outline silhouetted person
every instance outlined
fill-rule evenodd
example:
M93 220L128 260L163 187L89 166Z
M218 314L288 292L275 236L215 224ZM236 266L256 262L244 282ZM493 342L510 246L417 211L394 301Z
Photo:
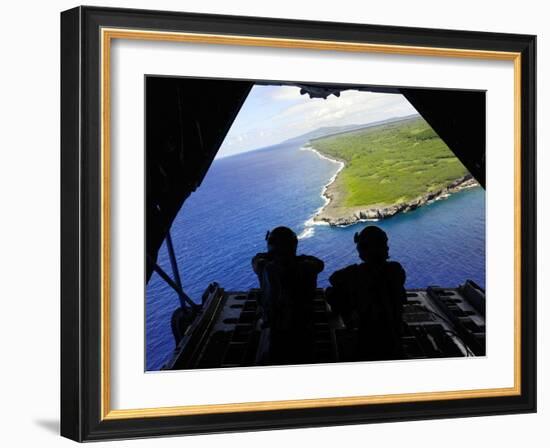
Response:
M398 359L402 357L402 351L400 338L402 331L402 308L406 298L405 284L406 274L399 262L388 261L389 256L388 239L386 233L377 226L368 226L353 236L359 256L363 262L351 265L332 274L329 280L331 285L326 292L326 297L333 311L341 315L348 329L353 330L356 337L350 341L354 360L377 360Z
M313 303L316 294L317 276L324 268L324 263L316 257L305 255L296 255L298 240L296 234L290 229L286 227L278 227L266 233L267 252L258 254L252 258L252 266L259 279L261 290L261 305L263 314L264 326L270 329L270 344L269 355L271 363L294 363L307 362L311 346Z

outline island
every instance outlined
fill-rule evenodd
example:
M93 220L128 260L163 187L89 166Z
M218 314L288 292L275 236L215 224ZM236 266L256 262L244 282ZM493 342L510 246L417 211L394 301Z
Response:
M313 218L313 223L337 226L347 226L361 221L378 220L413 210L421 206L446 197L462 189L476 187L477 183L455 155L422 117L415 116L309 140L304 149L309 149L339 165L339 169L322 191L326 203Z

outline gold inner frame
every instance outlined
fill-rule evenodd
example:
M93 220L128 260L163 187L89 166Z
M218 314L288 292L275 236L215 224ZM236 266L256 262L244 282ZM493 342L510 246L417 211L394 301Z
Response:
M121 419L271 410L297 409L389 403L397 403L521 395L521 220L521 53L508 52L429 47L360 43L314 40L271 38L243 36L149 31L129 29L101 28L101 230L101 391L101 419ZM110 49L112 39L122 39L265 47L286 48L424 56L513 61L514 65L514 360L514 387L498 388L360 396L219 404L178 406L131 409L111 409L110 369L110 218Z

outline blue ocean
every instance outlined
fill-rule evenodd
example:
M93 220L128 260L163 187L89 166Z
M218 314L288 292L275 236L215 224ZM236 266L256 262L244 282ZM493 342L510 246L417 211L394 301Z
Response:
M210 282L217 282L227 290L243 290L257 286L257 279L251 268L251 259L257 252L264 251L266 231L282 224L291 228L300 236L298 252L314 255L325 261L325 270L319 276L319 286L327 287L329 274L358 260L352 236L367 223L341 228L320 225L309 226L308 221L325 202L321 195L323 188L337 171L339 165L295 144L280 145L215 160L202 184L184 204L172 226L171 232L184 289L197 303ZM455 286L470 278L485 288L485 191L479 187L462 191L411 212L377 222L388 234L391 258L400 262L407 271L407 288L424 288L430 285ZM146 288L146 370L158 370L171 355L175 345L170 326L172 312L179 306L178 296L154 273ZM157 261L167 272L171 272L166 248L163 244Z

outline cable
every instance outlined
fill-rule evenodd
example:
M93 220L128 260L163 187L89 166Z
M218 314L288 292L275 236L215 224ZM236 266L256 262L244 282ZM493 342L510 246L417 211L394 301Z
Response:
M466 352L466 356L469 357L475 357L475 355L461 337L455 332L451 330L448 330L444 329L444 332L452 335L459 340L462 346Z
M444 329L444 332L451 334L457 338L460 342L466 353L466 357L475 357L475 355L472 351L464 341L455 331L449 330ZM453 327L456 325L446 317L430 309L423 305L420 306L427 312L439 318L444 321L448 324Z

